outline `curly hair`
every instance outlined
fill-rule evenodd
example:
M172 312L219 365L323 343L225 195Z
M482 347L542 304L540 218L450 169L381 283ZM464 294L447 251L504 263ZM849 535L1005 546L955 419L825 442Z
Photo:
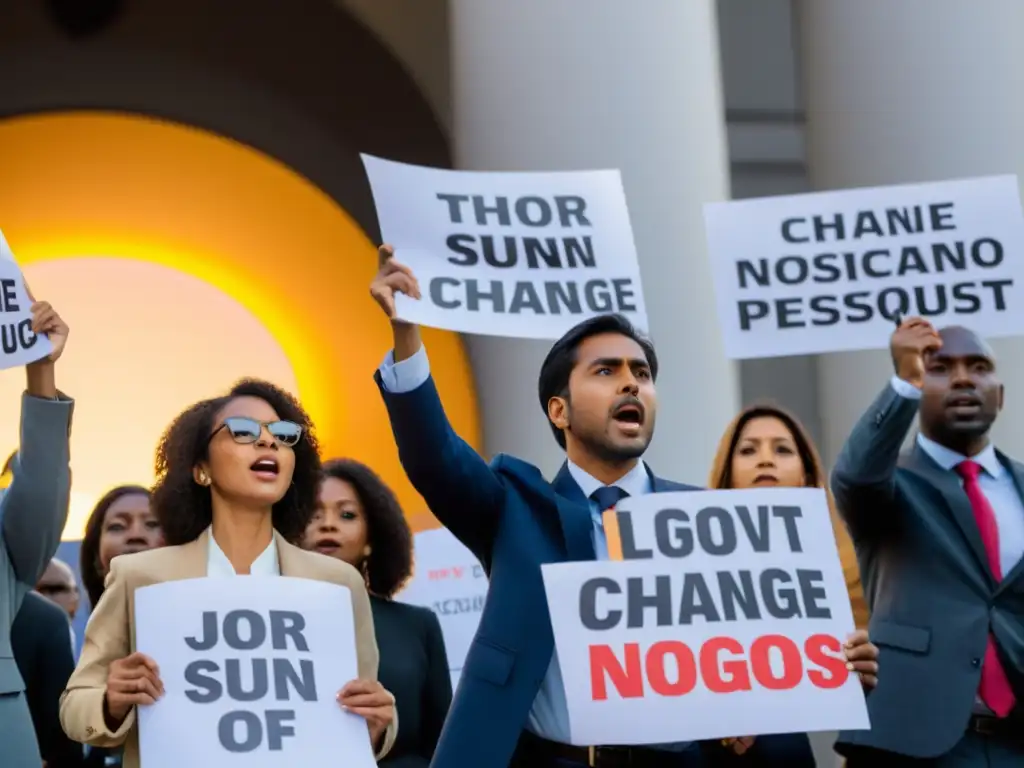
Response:
M323 466L323 477L336 479L351 484L363 508L367 529L367 539L372 551L366 562L367 589L377 596L390 599L401 590L412 574L413 562L413 540L411 530L395 494L371 468L355 460L340 458L327 461Z
M121 498L133 495L140 495L151 498L150 490L140 485L120 485L111 489L101 497L89 515L79 553L79 566L82 582L86 590L91 606L95 607L103 593L106 574L101 572L99 557L100 544L107 511Z
M272 525L282 537L291 543L299 541L315 511L321 475L318 445L309 416L293 396L269 382L255 379L243 379L235 384L226 396L200 401L182 412L171 424L162 436L157 449L155 465L156 479L152 494L152 509L163 530L165 542L169 545L179 545L196 540L212 522L211 490L194 482L194 466L207 458L210 436L216 427L213 421L224 406L239 397L253 397L264 401L274 409L280 419L292 421L302 427L302 437L294 447L295 465L292 483L283 498L272 507Z

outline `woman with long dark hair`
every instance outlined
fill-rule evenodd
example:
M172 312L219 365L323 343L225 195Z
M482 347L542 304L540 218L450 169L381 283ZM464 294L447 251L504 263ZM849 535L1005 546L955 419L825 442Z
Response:
M745 409L734 418L721 438L708 481L708 487L715 489L737 489L771 487L806 487L827 489L827 477L818 453L806 431L796 418L780 407L770 404L758 404ZM716 768L814 768L816 764L808 736L802 733L743 737L706 742L702 745L708 763ZM877 649L870 642L866 631L867 611L852 543L844 525L832 508L831 519L858 630L848 643L845 652L865 687L871 689L877 682Z
M150 550L163 545L163 537L159 522L151 509L149 489L138 485L120 485L111 489L97 502L87 521L79 555L79 565L82 581L89 599L90 607L95 607L100 601L111 562L117 556ZM114 768L121 765L122 748L109 749L86 747L85 768Z
M377 682L378 657L369 602L362 576L350 565L306 552L288 542L300 539L316 506L321 476L318 448L308 415L292 396L266 381L243 380L224 396L198 402L179 415L161 438L156 457L157 478L151 502L168 546L112 559L106 587L89 621L83 653L60 704L61 724L72 739L99 747L125 746L124 767L139 768L137 706L156 703L164 689L154 660L135 651L132 603L136 587L185 578L282 575L331 582L351 590L359 678L344 685L338 696L341 707L366 718L375 751L383 758L394 741L394 697Z
M428 768L452 699L451 680L442 632L436 615L429 609L397 602L393 599L411 576L413 561L413 536L400 504L392 491L368 466L345 458L325 462L316 513L306 529L303 546L351 564L365 576L380 653L380 682L395 695L401 728L392 752L379 764L388 768Z
M83 584L86 590L91 606L96 606L103 592L104 581L109 571L111 560L116 556L149 550L163 545L163 537L159 522L151 510L149 489L138 485L121 485L113 488L101 497L90 514L80 548L79 565Z

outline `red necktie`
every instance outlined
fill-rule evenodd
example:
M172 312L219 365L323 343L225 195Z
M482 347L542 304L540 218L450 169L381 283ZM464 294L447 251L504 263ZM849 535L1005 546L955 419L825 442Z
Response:
M1003 580L999 552L999 531L993 510L979 483L980 465L972 461L964 461L954 468L964 481L964 490L970 502L992 573L997 582ZM990 632L982 668L979 695L983 702L999 717L1006 717L1014 707L1015 697L1005 672L997 654L994 638Z

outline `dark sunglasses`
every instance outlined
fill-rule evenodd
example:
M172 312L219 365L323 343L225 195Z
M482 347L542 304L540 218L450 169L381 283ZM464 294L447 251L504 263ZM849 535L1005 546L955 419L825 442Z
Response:
M228 417L210 436L209 441L213 439L220 430L225 429L238 444L250 444L259 441L264 426L276 443L289 447L295 446L299 441L302 435L302 427L294 422L283 420L268 422L263 422L247 417Z

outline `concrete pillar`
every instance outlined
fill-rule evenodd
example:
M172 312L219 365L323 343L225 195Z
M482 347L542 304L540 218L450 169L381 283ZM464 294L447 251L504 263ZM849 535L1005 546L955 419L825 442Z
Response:
M611 0L452 0L450 14L452 34L453 130L457 168L480 170L567 170L619 168L622 173L639 255L651 332L662 359L658 428L648 459L666 477L703 484L717 439L738 406L736 372L723 355L704 237L702 203L726 199L728 189L715 5L711 0L645 0L640 4ZM551 475L565 458L549 431L536 396L537 373L549 343L477 337L468 339L482 406L487 451L507 451L536 463Z
M817 189L827 189L949 179L1012 172L1024 175L1024 56L1018 31L1024 27L1024 4L1016 0L990 0L980 3L957 0L816 0L800 3L804 82L808 128L808 155L812 182ZM818 364L826 460L833 461L853 424L893 372L887 352L862 352L822 356ZM1008 392L1007 407L996 428L996 440L1011 455L1024 455L1024 352L1020 340L995 342Z

